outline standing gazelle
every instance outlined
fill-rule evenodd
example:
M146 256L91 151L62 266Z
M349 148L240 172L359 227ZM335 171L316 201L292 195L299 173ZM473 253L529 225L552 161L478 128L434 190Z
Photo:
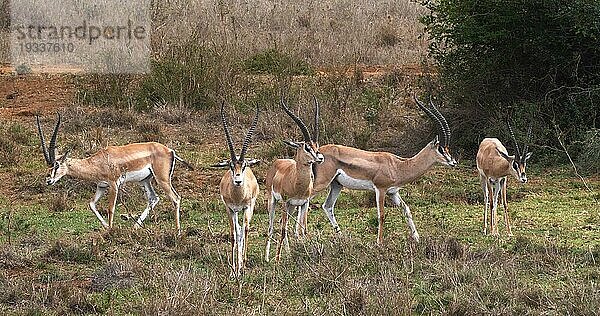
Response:
M419 178L437 162L447 166L454 167L457 163L452 157L449 150L450 130L444 117L430 101L431 110L414 96L416 104L437 124L439 135L414 156L410 158L403 158L387 152L372 152L350 147L332 144L321 146L320 150L324 157L324 162L316 167L315 192L319 192L329 186L330 190L323 207L334 230L339 231L339 227L334 215L334 205L343 187L358 190L368 190L375 191L378 217L378 232L377 243L381 244L383 240L383 226L385 217L384 208L385 195L389 196L394 206L402 206L407 223L411 231L411 237L418 242L419 236L409 208L399 195L400 187Z
M190 169L194 169L189 164L176 155L175 151L155 142L137 143L121 146L109 146L84 159L68 158L69 151L56 158L56 141L61 121L60 114L48 147L46 148L45 139L37 115L36 121L41 143L42 150L49 169L47 180L47 185L53 185L65 175L84 180L95 182L97 186L96 195L89 201L89 207L105 228L112 228L117 197L120 186L127 182L137 182L141 184L146 193L147 207L135 221L134 227L141 227L150 210L160 201L151 183L153 178L173 202L175 209L175 217L177 232L181 234L180 219L180 197L172 186L171 182L176 160L180 161ZM97 201L108 191L109 200L108 223L98 211L96 207Z
M287 233L287 226L288 216L297 208L298 214L295 233L296 237L306 234L306 216L309 205L309 199L313 194L314 175L313 170L313 164L319 164L323 162L323 155L319 152L318 137L318 125L319 105L315 97L313 98L315 106L315 125L312 139L306 126L299 117L290 111L282 96L281 105L284 110L294 121L303 133L304 142L283 141L288 145L296 149L295 159L277 159L268 171L266 178L266 185L268 197L269 228L266 247L265 260L269 262L270 244L274 230L275 209L278 201L286 200L282 218L281 237L279 241L275 261L279 261L282 245L285 241L288 248Z
M480 144L476 159L481 186L483 191L485 207L484 210L484 227L483 232L487 235L488 221L488 204L491 210L490 227L490 232L493 236L499 234L497 225L498 221L497 215L498 197L501 190L502 202L504 210L504 216L507 233L510 237L512 234L507 206L506 194L507 182L507 176L512 175L522 183L527 183L526 168L526 162L530 158L532 153L528 151L528 144L531 138L531 124L529 127L526 141L523 148L523 152L521 153L511 127L507 120L507 126L515 148L515 156L509 156L506 149L500 141L496 138L485 138Z
M247 252L248 236L251 220L259 191L259 187L256 179L250 167L260 161L253 159L247 160L245 156L258 121L259 109L257 105L256 114L250 128L245 137L239 157L236 154L230 134L224 109L224 101L221 106L221 114L222 122L230 155L230 159L221 162L213 167L228 167L229 169L222 178L220 184L220 192L221 198L226 207L227 214L229 221L233 271L232 275L239 276L244 267L244 264L247 259ZM239 225L238 215L242 211L244 215L242 223L244 228Z

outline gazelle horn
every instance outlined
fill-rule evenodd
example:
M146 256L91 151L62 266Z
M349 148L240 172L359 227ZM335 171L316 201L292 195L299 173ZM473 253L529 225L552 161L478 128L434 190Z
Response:
M225 105L225 101L222 101L221 108L221 116L222 122L226 137L227 144L230 152L231 157L231 161L235 163L236 161L236 157L234 148L230 134L224 109Z
M240 156L240 161L242 161L245 159L245 155L249 145L253 136L253 134L256 128L259 116L259 108L257 104L256 109L256 113L253 121L250 128L245 137L242 148Z
M417 105L432 119L437 123L437 127L439 132L439 136L441 137L441 143L442 147L447 145L446 140L446 135L444 129L443 124L439 117L437 116L429 109L417 98L416 94L414 94L413 97Z
M287 106L284 100L283 96L281 96L281 105L286 113L294 120L300 129L303 135L304 139L305 142L309 143L311 142L311 138L308 130L306 126L302 121L300 118L299 118L293 113L290 110Z
M319 133L319 118L320 106L318 101L316 97L314 95L313 97L313 101L315 106L314 125L313 142L318 143Z

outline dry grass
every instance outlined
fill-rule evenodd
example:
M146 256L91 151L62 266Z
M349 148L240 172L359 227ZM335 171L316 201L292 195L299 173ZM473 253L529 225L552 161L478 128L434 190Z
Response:
M178 0L173 1L154 1L152 9L153 24L152 37L152 51L159 56L168 53L170 48L190 39L198 39L201 46L214 47L243 59L262 51L277 48L293 54L315 66L335 66L359 63L365 64L394 65L400 60L412 64L418 63L427 44L419 38L422 28L417 19L425 10L410 0L369 2L353 1L326 1L308 2L297 0L280 2L262 1L255 2ZM7 30L0 28L0 62L8 62L9 52L9 38ZM2 4L0 24L8 17L8 7Z

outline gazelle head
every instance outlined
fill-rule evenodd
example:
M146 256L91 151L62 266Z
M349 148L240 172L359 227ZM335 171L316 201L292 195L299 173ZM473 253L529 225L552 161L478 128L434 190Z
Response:
M215 167L229 167L232 179L231 179L234 186L240 187L244 185L244 172L246 168L254 165L260 162L258 159L246 159L245 155L257 125L259 114L259 109L257 105L256 110L256 114L250 128L245 137L242 147L240 155L236 156L235 150L233 144L230 134L224 109L224 102L222 102L221 109L221 114L222 122L226 137L227 143L231 157L230 159L222 161L219 163L212 166Z
M313 137L311 137L307 127L302 120L293 113L288 107L282 95L281 100L281 105L284 110L294 121L300 129L303 135L304 140L299 142L284 140L284 143L296 149L295 161L309 165L315 163L321 164L324 160L324 156L319 151L318 137L319 135L319 104L316 98L313 95L313 100L315 107L315 113L314 120L315 118Z
M67 174L68 170L67 158L70 151L68 151L56 158L56 146L57 136L61 122L61 118L60 114L57 114L58 117L48 148L46 147L45 138L40 125L39 117L36 116L37 127L41 142L41 148L46 162L49 168L46 180L47 185L52 185L59 181L64 176Z
M520 151L514 133L508 120L507 121L507 126L512 140L515 148L515 155L511 156L497 149L498 153L505 159L509 162L510 166L509 170L512 175L517 179L523 183L525 183L528 181L526 173L526 164L527 160L531 157L532 153L528 151L528 143L530 142L532 135L532 126L531 122L528 128L527 139L523 147L523 152Z
M457 161L452 156L449 149L450 131L447 121L430 99L430 105L431 109L427 108L417 97L415 93L413 96L416 103L431 119L435 121L438 128L438 134L434 140L429 143L431 149L435 150L437 161L444 165L453 167L457 165Z

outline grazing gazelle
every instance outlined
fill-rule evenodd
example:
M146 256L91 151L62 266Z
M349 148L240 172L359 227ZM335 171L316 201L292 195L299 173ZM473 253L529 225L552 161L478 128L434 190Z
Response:
M65 175L78 179L95 182L97 186L95 196L89 201L89 207L105 228L111 228L113 224L114 214L118 192L121 185L126 182L139 182L146 193L147 205L145 209L135 221L134 227L139 228L151 210L160 201L151 183L153 178L173 202L175 209L175 217L177 232L181 234L180 219L180 197L172 186L171 182L176 160L180 161L190 169L194 168L183 160L172 150L161 144L153 142L143 143L137 143L121 146L109 146L84 159L68 158L69 151L56 158L56 141L61 121L60 113L47 149L45 140L40 124L39 117L35 116L44 157L49 167L48 176L46 181L48 185L53 185ZM108 223L96 209L96 203L107 191L109 200L108 215Z
M512 234L506 200L507 176L512 175L522 183L527 183L526 168L526 162L530 158L532 153L528 151L528 144L531 138L531 124L529 127L526 141L523 148L523 152L520 152L518 145L511 127L507 120L507 126L515 148L515 156L509 156L505 147L497 138L485 138L480 144L476 159L481 186L484 196L484 227L483 232L487 235L488 221L488 204L491 210L490 227L490 232L493 236L499 234L497 225L498 221L497 215L498 197L501 190L502 202L504 209L504 216L507 233L510 237Z
M288 217L296 208L298 212L298 219L296 225L296 237L306 234L306 215L309 205L309 199L313 194L313 186L314 180L313 165L323 163L323 155L319 152L318 137L318 124L319 106L317 100L313 97L315 106L315 125L312 139L306 126L299 117L290 111L282 96L281 105L284 110L294 121L302 132L304 141L299 142L283 141L288 145L296 149L295 159L277 159L268 171L266 178L266 186L268 198L269 228L266 247L265 260L269 262L270 243L273 236L275 209L278 201L286 201L282 217L281 237L279 241L276 256L276 261L280 260L281 247L284 242L288 248L287 233L287 225Z
M419 237L409 208L399 195L400 187L419 178L437 162L447 166L454 167L457 163L452 157L449 150L450 130L444 117L430 101L431 109L427 108L415 95L414 99L417 104L437 125L439 134L412 158L403 158L387 152L372 152L345 146L329 144L320 147L320 151L324 157L324 162L316 167L315 193L330 187L329 195L322 207L326 213L334 230L339 231L339 227L334 215L334 205L343 187L358 190L368 190L375 191L378 216L378 232L377 243L381 244L383 240L383 226L385 217L384 208L385 195L389 196L393 204L403 208L405 217L413 239L418 243Z
M227 213L229 220L233 271L232 275L239 276L244 268L244 264L247 259L247 253L248 235L251 221L257 197L259 193L259 187L256 179L250 167L259 162L257 159L245 159L246 153L258 121L259 113L259 108L257 107L255 117L248 132L245 137L240 154L236 156L232 140L230 134L224 109L224 101L221 106L221 117L227 143L231 158L213 166L214 167L227 167L229 169L222 178L220 184L220 192L221 198L226 207ZM239 225L238 214L243 212L243 227Z

